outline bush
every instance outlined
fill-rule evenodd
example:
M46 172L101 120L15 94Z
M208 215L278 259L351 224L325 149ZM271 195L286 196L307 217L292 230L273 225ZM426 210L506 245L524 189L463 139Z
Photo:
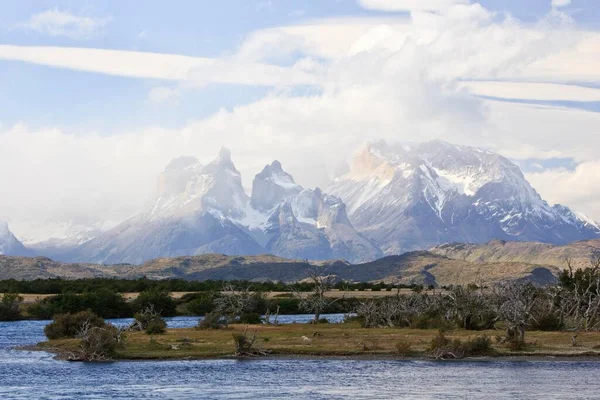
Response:
M555 314L550 313L543 316L536 321L532 323L531 328L532 330L545 331L559 331L563 329L565 325L561 321L559 317Z
M109 289L102 289L86 292L81 295L82 299L82 306L87 309L104 318L116 318L129 317L133 314L131 308L122 295Z
M247 313L241 315L237 322L239 323L250 324L261 324L262 322L261 315L257 313Z
M343 323L360 323L361 326L364 326L365 321L365 317L364 316L352 315L345 315L343 321Z
M146 309L150 306L153 306L155 311L164 317L176 316L176 307L177 305L175 301L171 296L169 292L156 289L151 290L143 291L139 295L132 303L134 310L141 311Z
M184 302L184 308L187 313L191 315L205 315L213 311L215 307L214 302L215 295L211 293L203 293L192 296L189 294L184 295L181 299L182 302Z
M89 311L83 311L75 314L61 314L55 315L53 322L48 325L44 328L44 332L48 339L72 338L76 337L86 326L91 327L101 327L105 325L104 320L100 317Z
M148 334L161 334L165 333L167 326L166 321L161 317L159 313L155 311L153 305L150 305L144 310L134 315L138 329L145 331Z
M470 339L464 342L457 338L451 340L445 336L445 332L440 330L430 343L429 350L435 358L441 359L450 358L462 358L466 356L480 356L492 354L493 350L490 337L484 336L478 336L474 339Z
M166 331L167 325L164 319L163 319L159 317L159 318L151 320L146 326L145 329L145 333L150 335L155 334L164 334Z
M443 349L447 347L450 343L450 340L445 336L445 332L443 330L439 330L437 335L431 340L429 347L429 351L435 351L439 349Z
M520 340L517 336L511 336L506 339L506 346L512 351L521 351L525 350L526 345L524 341Z
M42 319L51 319L55 314L76 313L81 311L90 310L96 314L104 318L109 318L128 317L132 315L131 308L122 295L107 289L101 289L80 294L66 293L37 300L27 308L27 312L35 318Z
M403 356L406 356L412 353L411 349L412 345L410 342L402 341L398 341L395 346L396 354Z
M197 327L200 329L219 329L227 326L227 318L221 314L217 312L212 312L207 314L202 320L200 320Z
M493 350L491 340L488 336L478 336L474 338L476 339L469 340L462 345L465 351L465 355L472 356L478 356L489 355Z
M88 361L92 361L106 359L110 359L115 353L116 349L119 344L118 336L119 334L118 328L111 324L106 324L100 327L93 327L80 335L81 339L82 359Z
M23 298L16 293L5 293L0 301L0 321L13 321L23 319L18 305L22 302Z

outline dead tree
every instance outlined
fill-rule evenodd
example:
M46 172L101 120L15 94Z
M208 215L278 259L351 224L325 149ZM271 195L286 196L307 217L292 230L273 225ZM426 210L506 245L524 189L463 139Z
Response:
M326 297L326 292L332 289L335 279L335 277L331 275L325 275L325 270L321 274L316 270L311 270L309 273L309 279L312 285L311 291L307 296L296 292L296 296L299 300L299 307L314 314L313 323L317 323L319 320L323 310L330 305L344 298L345 294L341 298L331 299Z
M257 338L257 330L254 331L250 338L247 334L248 326L246 326L242 334L236 333L232 335L234 340L235 348L235 356L240 357L256 356L267 355L268 353L261 349L254 347L254 344Z
M511 282L496 285L493 291L495 310L499 319L505 321L507 327L506 331L508 339L514 338L521 343L525 343L525 333L526 329L534 320L534 308L537 304L539 300L539 291L533 284L520 282Z
M82 325L77 337L81 340L80 351L76 353L71 353L68 359L70 361L103 361L112 359L117 347L122 345L126 339L126 334L124 329L120 329L111 324L106 324L103 326L93 326L90 321L86 321Z
M254 311L255 308L259 299L259 295L250 291L249 287L243 288L237 288L231 284L226 284L221 291L221 295L215 298L214 302L217 312L227 317L229 322L234 322L243 315Z

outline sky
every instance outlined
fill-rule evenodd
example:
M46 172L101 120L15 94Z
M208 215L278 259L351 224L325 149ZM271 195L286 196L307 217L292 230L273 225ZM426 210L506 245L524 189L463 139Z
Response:
M297 1L285 0L162 1L2 0L0 10L0 219L6 219L19 238L48 233L49 227L73 223L111 225L133 214L153 197L157 176L172 158L190 154L208 163L224 145L229 148L247 186L264 165L278 158L303 186L323 186L366 140L415 141L434 139L481 147L501 153L520 165L531 183L550 204L561 203L600 221L600 153L600 2L593 0L328 0Z

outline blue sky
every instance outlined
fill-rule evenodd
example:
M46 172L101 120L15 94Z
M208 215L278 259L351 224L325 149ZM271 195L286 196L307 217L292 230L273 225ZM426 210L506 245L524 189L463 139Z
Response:
M247 179L273 158L279 158L303 185L324 186L334 170L367 140L411 141L441 138L453 142L491 148L518 162L538 191L551 202L562 202L600 219L600 209L592 195L600 186L600 161L595 150L600 143L600 3L595 0L366 0L176 1L92 1L24 0L0 2L0 158L9 168L0 168L0 177L11 193L0 200L0 217L20 221L18 214L48 213L81 215L98 209L98 220L119 219L135 211L150 194L157 175L171 158L187 153L208 161L223 144L233 149L234 161ZM49 192L44 202L31 199L41 189ZM82 192L81 187L94 191L93 196Z
M408 15L408 12L393 12L365 9L353 0L279 1L181 1L176 8L161 1L32 1L4 2L0 16L0 43L13 45L83 47L177 54L202 57L217 57L233 53L237 50L247 35L257 30L316 19L338 17L374 17ZM135 126L160 124L171 127L181 126L191 119L210 115L222 107L230 109L236 105L252 102L267 92L265 87L211 86L201 90L186 90L176 105L155 104L147 100L148 91L161 82L103 75L0 60L0 120L4 126L24 121L31 126L59 125L77 130L93 130L107 133L118 132ZM63 36L55 36L22 27L32 16L48 10L66 11L75 15L108 20L102 30L85 40ZM484 6L502 13L506 12L525 22L535 22L551 9L549 0L488 0L480 2ZM573 1L569 7L573 19L582 27L597 28L600 24L600 6L589 0ZM570 105L600 111L598 101L590 104Z

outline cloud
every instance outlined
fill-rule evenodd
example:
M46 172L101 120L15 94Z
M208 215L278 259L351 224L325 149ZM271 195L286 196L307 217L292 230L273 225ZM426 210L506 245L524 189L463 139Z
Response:
M180 95L180 91L176 88L167 87L163 86L158 86L151 89L148 95L149 101L156 104L167 103L178 103Z
M440 11L445 10L457 4L468 4L470 0L358 0L359 5L367 9L389 11Z
M569 85L550 83L522 82L500 81L471 81L459 83L460 87L468 88L471 92L477 95L509 99L551 101L595 102L600 102L600 89L574 85Z
M29 20L22 24L22 28L55 37L62 36L78 40L89 39L94 37L101 33L105 26L111 21L111 17L98 18L79 16L75 15L68 11L62 11L55 8L31 16Z
M11 168L0 168L0 180L7 190L0 198L0 209L15 218L33 218L50 214L72 216L92 214L102 219L123 219L140 208L153 193L157 175L173 156L194 155L207 162L214 157L222 145L229 147L247 186L264 165L278 158L303 186L327 185L328 174L345 161L365 140L381 138L391 141L428 140L438 138L458 143L490 148L515 159L573 158L579 163L588 163L591 172L598 161L600 113L554 107L485 100L476 94L546 98L597 98L596 89L573 85L557 85L556 78L576 81L600 76L592 68L597 59L592 50L598 37L582 33L553 19L536 24L523 24L511 17L498 16L477 4L456 6L436 13L412 13L410 18L370 18L311 21L307 23L258 31L248 37L235 53L219 59L108 50L7 46L0 46L0 58L17 60L99 73L174 81L178 85L202 85L211 82L274 86L274 90L260 100L190 122L177 129L146 127L110 135L99 132L75 133L63 128L30 128L18 125L0 130L0 159ZM578 191L576 181L564 178L564 188L549 200L577 206L598 219L600 212L592 203L568 196L569 186ZM168 83L158 84L148 95L158 101L177 95ZM302 54L291 67L275 66L268 61L283 54ZM545 196L551 191L550 180L539 175L534 183ZM318 87L305 93L281 89L281 86L305 84ZM510 83L500 86L492 81L510 77Z
M527 174L527 179L533 184L543 197L551 203L564 203L569 204L577 210L585 210L586 214L600 220L600 205L597 200L600 192L600 174L597 173L600 169L600 161L589 161L579 164L574 171L563 169L553 169L540 172Z
M571 0L551 0L551 6L557 8L563 7L567 6L571 4Z
M309 73L304 71L301 65L294 69L261 63L246 62L242 60L193 57L169 54L129 51L86 48L0 45L0 59L21 61L54 67L112 75L139 78L197 82L198 83L212 82L230 84L275 86L279 85L314 84L316 79Z

